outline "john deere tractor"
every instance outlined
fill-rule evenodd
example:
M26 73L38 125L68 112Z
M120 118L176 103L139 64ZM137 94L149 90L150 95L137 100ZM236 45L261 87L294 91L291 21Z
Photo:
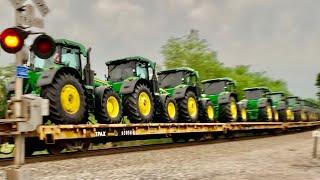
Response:
M106 62L107 68L107 80L114 91L120 94L122 100L124 111L124 115L127 116L131 123L141 123L150 122L154 119L161 122L176 122L178 117L178 108L175 100L169 96L167 92L158 88L158 81L155 70L156 66L156 63L142 57L128 57Z
M181 67L179 68L171 69L158 72L160 89L161 88L166 91L169 95L175 99L179 106L179 122L196 122L200 116L202 121L209 122L214 122L214 110L212 102L207 98L201 98L201 89L199 83L199 77L198 72L190 68L186 67Z
M238 95L236 91L235 82L235 81L229 78L215 78L217 79L212 79L201 81L203 85L204 93L206 93L202 96L208 97L213 104L214 105L215 119L218 119L219 122L227 122L240 120L245 121L247 120L247 113L245 108L239 109L237 104L238 100Z
M56 124L73 124L86 123L88 120L88 113L93 112L100 123L115 123L120 122L122 112L120 100L119 96L115 93L112 90L107 83L94 80L94 72L90 66L90 55L91 47L87 50L83 45L66 39L58 39L60 40L55 40L56 50L53 56L43 59L35 55L32 48L31 51L31 55L28 64L28 77L24 81L24 86L23 90L25 94L31 93L39 95L49 100L50 104L50 114L46 119ZM8 88L9 92L13 93L14 85L14 79L9 83Z
M251 88L248 88L244 89L245 95L245 99L244 99L239 102L239 106L242 108L246 108L247 109L248 121L272 121L277 119L276 114L272 106L272 100L269 95L270 91L267 87L255 87Z
M288 105L287 100L287 99L284 93L280 92L271 92L269 94L272 100L272 106L275 108L279 115L279 121L283 121L281 122L288 121L294 121L294 114L291 107Z

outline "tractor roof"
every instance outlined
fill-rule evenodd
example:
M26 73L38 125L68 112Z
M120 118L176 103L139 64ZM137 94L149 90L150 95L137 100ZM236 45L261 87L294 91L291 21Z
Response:
M275 95L277 94L286 95L282 92L271 92L268 94Z
M160 71L156 74L159 74L157 75L162 74L174 72L178 72L183 71L188 72L194 74L199 78L199 76L198 72L191 68L187 67L177 67L179 68L174 68Z
M80 53L84 56L86 57L87 54L85 46L81 44L70 40L64 39L57 39L55 40L56 44L61 44L63 45L76 47L80 49Z
M106 62L106 65L115 64L121 64L121 63L133 61L138 62L143 62L147 63L152 67L150 68L155 68L156 64L156 63L146 58L139 56L134 56L130 57L127 57L119 59L111 60Z
M215 82L224 81L231 82L235 84L235 81L233 79L226 77L222 78L209 79L201 81L201 83L208 83Z
M246 88L242 90L246 91L259 90L271 91L270 90L268 87L252 87L250 88Z
M298 98L299 100L299 97L297 96L289 96L286 98Z

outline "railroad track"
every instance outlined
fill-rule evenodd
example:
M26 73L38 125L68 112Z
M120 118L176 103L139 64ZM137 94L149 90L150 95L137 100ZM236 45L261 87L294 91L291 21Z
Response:
M290 131L284 134L263 133L261 134L247 133L239 133L234 136L230 137L224 137L217 139L207 139L198 141L180 142L176 143L172 142L157 144L144 145L140 145L120 147L116 147L94 150L90 150L86 152L70 152L62 153L58 155L45 154L41 155L34 155L30 157L26 157L26 164L29 164L43 162L65 160L70 159L90 157L117 154L134 152L145 151L166 149L177 148L192 146L221 143L233 141L239 141L255 139L262 138L266 138L275 136L291 134L296 133L301 133L305 131ZM13 158L12 157L8 158L0 158L0 169L5 169L10 167L13 163Z

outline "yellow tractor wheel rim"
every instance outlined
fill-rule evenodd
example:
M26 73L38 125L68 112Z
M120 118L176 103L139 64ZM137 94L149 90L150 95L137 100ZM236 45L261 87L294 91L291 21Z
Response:
M147 116L150 114L151 110L151 101L149 96L146 92L142 92L139 94L138 101L138 107L139 111L142 115Z
M293 121L294 120L294 116L292 111L289 109L286 110L287 118L287 119Z
M118 100L113 96L109 96L111 97L108 97L106 104L106 110L109 116L109 117L114 118L118 116L120 111L120 108Z
M197 114L198 111L197 104L196 100L192 97L189 97L187 101L187 108L189 116L193 117L194 118Z
M62 106L63 110L69 114L74 114L78 112L80 108L80 96L78 91L76 87L72 85L68 84L63 87L60 94L60 102Z
M167 108L168 115L170 119L174 119L176 115L176 108L174 103L173 102L169 102Z
M237 107L236 103L232 101L230 105L231 111L231 115L233 119L237 119Z
M207 113L208 119L212 121L213 119L214 121L214 108L210 105L208 106L207 107Z
M307 118L307 117L305 112L301 112L301 118L304 122Z
M267 116L268 120L272 120L272 108L269 106L267 106ZM275 119L277 120L276 116Z
M244 109L241 109L241 118L243 121L247 121L247 114L246 109L242 108Z

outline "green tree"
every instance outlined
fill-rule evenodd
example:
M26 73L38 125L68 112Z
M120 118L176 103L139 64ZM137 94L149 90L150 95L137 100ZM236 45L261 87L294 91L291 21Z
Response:
M0 67L0 118L3 118L5 114L6 108L6 89L5 87L6 83L9 79L9 78L13 76L15 69L16 68L12 65L7 65L9 66Z
M319 102L320 100L320 74L319 72L316 79L316 83L315 84L318 88L317 97L318 95Z
M205 39L200 39L198 30L191 30L189 34L181 37L170 38L162 47L161 52L164 57L164 65L168 68L172 68L184 66L190 67L198 71L201 79L208 79L222 77L229 77L233 79L237 82L237 86L240 96L244 95L243 94L242 89L247 87L260 86L265 86L269 87L273 91L282 91L290 95L285 82L281 80L275 80L269 77L263 72L250 72L250 66L241 65L233 67L227 67L217 59L217 52L210 49L209 45Z

